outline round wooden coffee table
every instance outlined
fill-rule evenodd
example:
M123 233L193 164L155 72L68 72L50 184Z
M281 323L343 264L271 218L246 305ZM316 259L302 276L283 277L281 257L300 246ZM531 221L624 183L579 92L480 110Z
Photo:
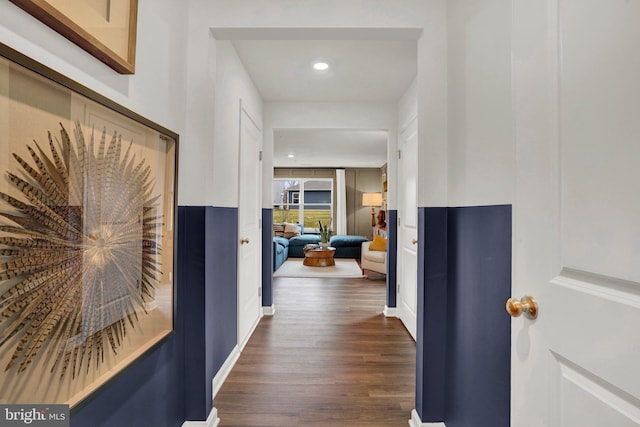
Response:
M324 248L320 247L319 248L311 249L305 251L305 257L303 261L303 265L307 266L320 267L333 266L335 265L335 261L333 257L335 253L336 249L335 247L328 247Z

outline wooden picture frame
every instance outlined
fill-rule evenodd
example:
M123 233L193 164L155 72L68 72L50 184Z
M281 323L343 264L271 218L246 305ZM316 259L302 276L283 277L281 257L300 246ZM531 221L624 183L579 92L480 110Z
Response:
M73 42L121 74L135 74L136 41L138 0L76 0L72 2L61 0L9 0Z
M0 43L0 151L5 154L0 157L0 383L0 403L67 404L74 409L173 334L175 317L176 205L178 135Z

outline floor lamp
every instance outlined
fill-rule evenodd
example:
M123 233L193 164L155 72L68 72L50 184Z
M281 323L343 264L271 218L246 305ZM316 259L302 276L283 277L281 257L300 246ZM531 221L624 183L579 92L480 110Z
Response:
M372 217L371 224L374 228L376 224L375 215L375 207L379 207L382 206L382 193L362 193L362 205L366 207L371 207L371 213Z

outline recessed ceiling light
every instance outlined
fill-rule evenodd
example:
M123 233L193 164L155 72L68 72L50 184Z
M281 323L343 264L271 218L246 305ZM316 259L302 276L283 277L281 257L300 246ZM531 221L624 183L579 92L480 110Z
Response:
M317 61L313 63L313 67L315 70L322 71L326 70L329 68L329 64L327 62L323 61Z
M290 153L292 154L288 154L287 157L290 158L294 158L295 157L294 154Z

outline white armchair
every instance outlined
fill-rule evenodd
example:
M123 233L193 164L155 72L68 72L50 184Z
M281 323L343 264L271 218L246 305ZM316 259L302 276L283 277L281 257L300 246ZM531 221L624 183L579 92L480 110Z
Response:
M387 251L375 251L369 250L369 247L372 242L368 241L362 243L361 250L361 268L363 271L367 270L372 271L383 274L387 275L387 270L386 266L387 262Z

